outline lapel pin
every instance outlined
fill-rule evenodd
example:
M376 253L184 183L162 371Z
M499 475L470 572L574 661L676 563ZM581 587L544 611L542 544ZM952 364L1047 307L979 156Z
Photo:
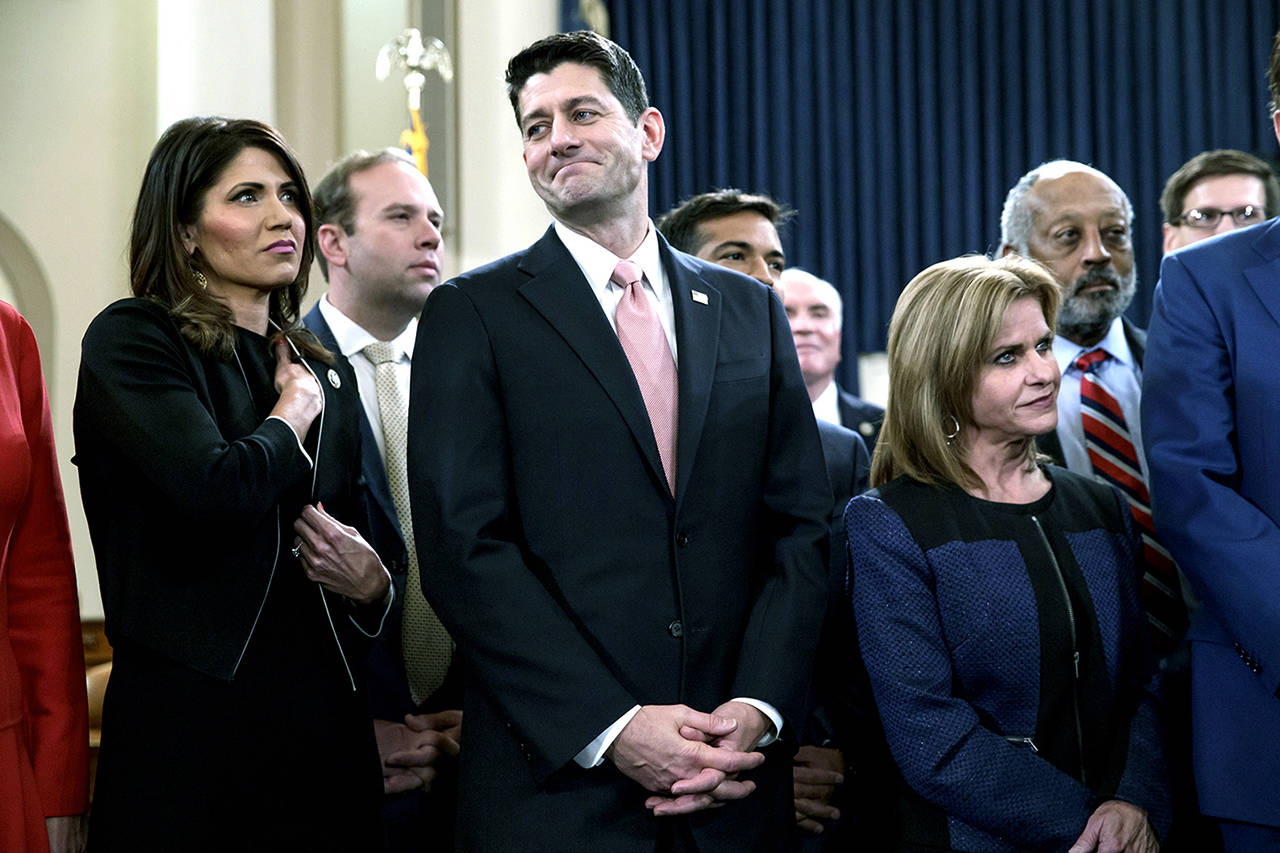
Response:
M327 377L329 382L333 388L337 389L341 387L341 380L337 372L332 368L328 369Z
M693 301L704 305L708 304L708 295L698 290L691 290L691 297Z

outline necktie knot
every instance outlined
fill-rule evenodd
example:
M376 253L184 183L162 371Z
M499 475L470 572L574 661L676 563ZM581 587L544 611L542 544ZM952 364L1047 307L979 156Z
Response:
M389 362L394 362L398 361L398 354L389 342L377 341L366 346L361 350L365 355L374 365L378 365Z
M624 288L634 283L640 283L643 279L644 273L640 265L630 260L623 259L618 262L610 278L612 282Z
M1098 348L1082 354L1075 360L1074 366L1083 373L1094 373L1100 365L1111 357L1109 353L1104 349Z

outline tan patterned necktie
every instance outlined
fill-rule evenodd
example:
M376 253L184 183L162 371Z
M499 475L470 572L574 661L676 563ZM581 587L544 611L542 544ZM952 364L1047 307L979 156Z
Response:
M624 290L615 312L615 321L620 342L636 378L648 415L670 491L674 494L676 481L677 369L669 342L653 301L643 289L643 269L632 260L620 260L610 279Z
M407 476L407 404L396 377L397 352L387 342L376 342L365 347L363 352L375 366L375 383L385 445L384 463L408 558L407 576L401 630L402 650L411 696L415 704L420 704L440 687L447 673L453 649L451 638L423 595L411 517Z

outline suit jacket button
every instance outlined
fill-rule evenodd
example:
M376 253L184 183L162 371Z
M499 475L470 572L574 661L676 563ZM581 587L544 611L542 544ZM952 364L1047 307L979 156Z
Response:
M689 541L688 535L684 532L680 532L676 538L676 543L678 547L682 548L686 547Z
M683 633L683 628L682 623L678 620L674 620L666 627L669 633L672 637L677 638L681 637Z

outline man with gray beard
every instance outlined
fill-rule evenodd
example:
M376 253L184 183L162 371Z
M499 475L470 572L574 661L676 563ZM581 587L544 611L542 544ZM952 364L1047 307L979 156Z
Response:
M1002 213L1002 254L1014 252L1040 262L1051 272L1064 291L1053 349L1063 377L1058 398L1059 421L1056 431L1041 437L1040 446L1055 462L1087 477L1096 474L1086 446L1082 425L1080 389L1082 372L1075 364L1083 355L1099 348L1108 356L1091 370L1119 404L1132 438L1139 465L1144 466L1139 419L1141 372L1146 334L1121 316L1135 295L1136 283L1131 236L1133 210L1127 195L1104 173L1075 161L1058 160L1042 164L1022 177L1009 192ZM1139 472L1145 481L1145 467Z
M1199 816L1190 765L1189 678L1185 635L1188 595L1174 562L1155 534L1150 508L1148 469L1141 436L1140 399L1146 333L1121 316L1137 291L1132 244L1133 209L1129 199L1112 179L1097 169L1074 161L1059 160L1045 163L1023 176L1009 192L1002 213L1002 253L1015 252L1044 264L1061 286L1064 296L1052 349L1062 374L1056 430L1038 438L1039 447L1058 464L1117 488L1129 503L1143 546L1139 558L1145 572L1141 596L1148 615L1149 634L1162 674L1164 701L1161 717L1176 819L1163 848L1172 853L1215 850L1217 841Z

